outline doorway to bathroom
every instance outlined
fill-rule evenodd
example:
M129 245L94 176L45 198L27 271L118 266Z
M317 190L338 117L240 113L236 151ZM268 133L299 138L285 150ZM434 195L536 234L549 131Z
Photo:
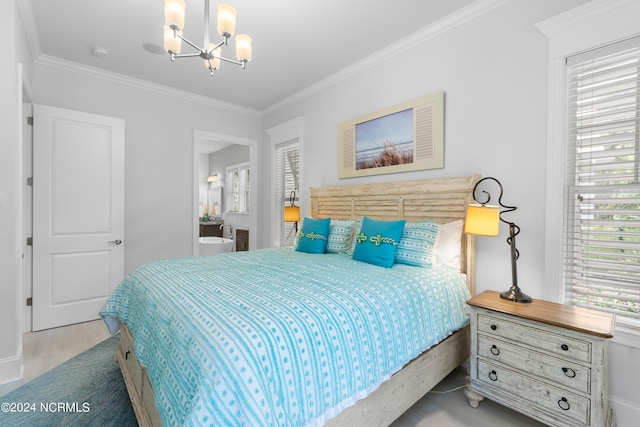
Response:
M232 238L245 249L257 249L257 220L258 202L257 179L259 175L258 166L258 140L198 130L194 130L193 222L193 255L200 255L199 238L201 234L201 220L206 210L207 216L213 216L215 221L207 221L208 226L216 227L215 223L222 222L222 237ZM244 236L248 236L248 242L244 242ZM248 151L248 158L242 155Z

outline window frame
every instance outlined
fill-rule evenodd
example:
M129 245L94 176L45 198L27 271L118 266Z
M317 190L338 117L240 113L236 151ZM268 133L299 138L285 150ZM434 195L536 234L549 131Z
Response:
M274 245L279 246L293 246L295 240L294 223L290 223L284 222L284 207L290 205L292 192L294 197L293 202L296 206L300 206L299 194L300 180L300 165L299 161L300 151L300 146L297 139L276 145L274 156L275 160L274 167L274 219ZM292 151L297 151L295 154L297 158L296 170L290 171L292 176L288 177L287 171L290 165L290 159L281 159L279 157ZM293 186L287 186L287 181L293 181ZM283 190L280 193L278 187Z
M227 192L227 200L225 200L227 208L226 213L239 213L246 214L250 213L250 183L249 179L250 161L228 166L225 169L225 176L229 189ZM238 174L238 187L237 192L234 188L233 177L234 172ZM238 197L238 210L235 210L234 201L234 197Z
M565 279L563 285L566 301L572 304L614 312L620 321L640 330L640 313L627 311L624 296L639 303L640 297L640 285L637 281L638 264L632 261L638 244L637 220L640 189L638 178L639 124L640 110L638 89L640 85L640 36L584 52L567 58L568 91L567 108L567 149L565 189L566 214L564 263ZM615 228L616 240L609 237ZM627 261L620 265L621 257ZM613 297L621 291L623 296Z
M304 201L307 200L308 195L304 185L304 155L304 130L305 118L300 116L275 126L265 129L266 133L270 136L271 150L271 170L275 171L276 151L276 147L280 144L290 141L298 140L299 148L299 167L298 198L302 218L307 210ZM276 209L280 209L279 203L276 203L275 184L275 173L271 173L271 196L269 201L270 205L269 227L271 228L271 241L270 243L271 247L278 247L280 242L279 239L279 229L274 225L279 216Z
M567 57L584 51L638 35L637 18L640 13L640 3L628 0L609 0L592 2L552 17L534 25L548 40L548 85L546 177L545 242L545 250L543 299L563 303L563 273L562 256L564 237L564 187L556 184L564 181L566 160L567 102L567 79L565 66ZM640 349L640 331L617 321L614 342ZM617 25L602 25L602 22L615 22Z

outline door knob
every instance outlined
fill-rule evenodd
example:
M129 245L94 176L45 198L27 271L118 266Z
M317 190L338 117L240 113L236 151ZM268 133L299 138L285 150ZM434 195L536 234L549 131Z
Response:
M118 239L112 241L108 241L108 244L112 244L119 245L122 243L122 240Z

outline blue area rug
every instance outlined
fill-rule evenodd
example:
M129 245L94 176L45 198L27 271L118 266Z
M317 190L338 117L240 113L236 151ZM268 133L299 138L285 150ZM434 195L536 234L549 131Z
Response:
M115 335L0 398L0 426L52 426L137 426L136 419L115 355L120 335Z

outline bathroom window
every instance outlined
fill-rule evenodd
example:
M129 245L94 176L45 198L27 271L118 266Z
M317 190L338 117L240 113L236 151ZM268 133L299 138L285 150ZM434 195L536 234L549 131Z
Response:
M250 187L250 174L249 163L243 163L241 164L233 165L226 168L227 182L231 189L227 194L228 194L227 206L229 206L228 212L247 213L249 212Z

